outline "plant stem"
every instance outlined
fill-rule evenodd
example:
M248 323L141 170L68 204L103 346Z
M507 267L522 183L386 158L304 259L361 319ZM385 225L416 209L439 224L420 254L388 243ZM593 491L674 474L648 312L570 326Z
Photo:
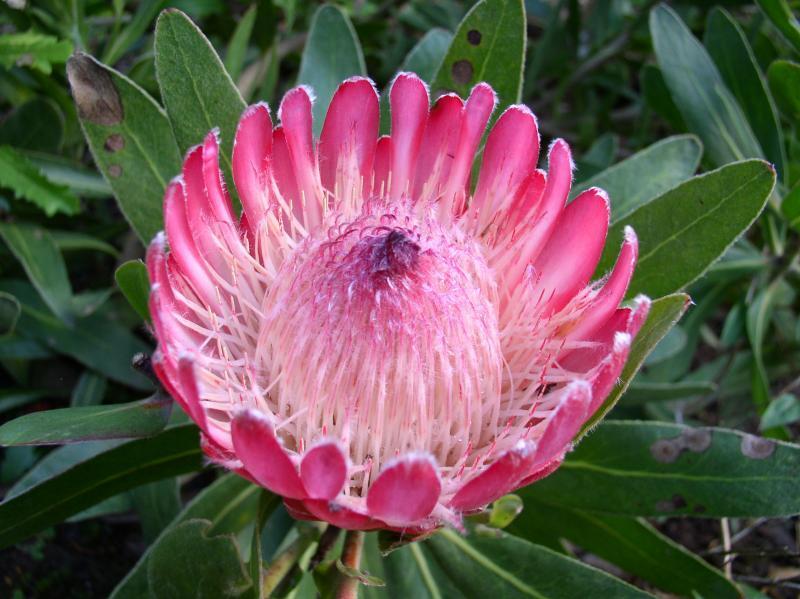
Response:
M279 555L274 559L268 568L264 571L261 583L263 596L267 597L271 596L281 583L292 570L297 562L302 556L308 548L312 540L304 536L300 536L293 542Z
M343 564L349 568L359 570L364 540L364 531L348 531L346 534L341 559ZM358 595L358 587L360 583L357 578L349 577L342 574L340 577L340 584L336 594L336 599L357 599Z

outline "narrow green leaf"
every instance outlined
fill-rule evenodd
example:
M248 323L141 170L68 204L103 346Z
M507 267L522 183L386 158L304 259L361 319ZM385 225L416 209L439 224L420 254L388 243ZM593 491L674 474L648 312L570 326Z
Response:
M800 513L800 446L719 428L695 428L669 423L606 421L580 443L555 474L518 492L526 503L529 497L541 502L566 508L632 516L689 515L711 517L783 517Z
M674 294L656 299L652 302L649 315L633 342L628 359L618 380L610 393L601 406L585 424L578 438L582 437L610 411L623 395L646 358L659 342L678 321L686 310L690 300L686 294Z
M317 97L313 107L314 135L319 136L329 104L338 85L346 78L357 75L366 75L366 68L361 47L350 20L341 9L333 5L325 4L317 9L313 16L300 66L297 83L310 86Z
M700 558L656 530L644 520L615 516L595 514L549 504L544 504L530 500L522 513L511 526L510 532L536 543L540 537L549 538L553 536L566 539L584 549L655 585L665 591L688 597L695 596L736 599L740 597L738 590L724 575Z
M789 5L785 0L756 0L757 3L775 27L794 48L798 52L800 52L800 26Z
M163 101L181 152L192 146L201 143L208 132L218 127L221 135L221 165L228 181L232 181L231 174L231 155L237 123L246 105L210 42L189 18L177 9L166 9L161 13L156 24L155 37L155 58L156 72Z
M623 402L625 406L639 405L651 402L674 401L697 396L708 395L716 390L716 385L709 381L684 381L664 383L656 382L640 382L634 381L624 394Z
M767 373L763 354L766 335L770 325L780 289L781 280L777 280L761 290L747 309L746 320L746 328L753 354L756 379L754 383L757 387L753 397L760 414L766 410L769 400L769 378Z
M143 0L138 6L130 22L116 35L110 38L109 42L102 56L102 63L113 65L133 46L139 41L159 11L166 2L162 0Z
M0 223L0 235L23 267L30 281L49 308L61 319L70 323L73 317L72 290L63 258L52 237L46 229L32 225L9 223Z
M69 215L76 214L80 209L80 201L67 186L54 182L47 178L38 167L24 156L9 146L0 146L0 186L12 190L16 198L26 200L34 204L44 211L48 217L60 212Z
M790 393L784 393L773 400L764 412L759 426L760 430L767 430L771 428L784 426L790 424L800 421L800 400L794 395Z
M202 588L201 596L221 598L241 597L251 589L252 583L242 560L235 538L231 535L210 536L211 521L192 519L168 530L153 547L152 556L148 563L149 596L158 599L180 599L197 595L198 588Z
M50 452L25 473L8 491L4 499L9 500L43 481L54 477L64 472L75 465L121 444L119 440L99 441L68 445L57 448ZM124 512L131 508L130 501L125 494L120 494L101 501L82 511L68 518L67 521L74 522L109 514Z
M787 177L784 141L774 101L751 48L738 23L724 9L716 8L710 12L704 38L705 45L727 86L733 94L741 107L767 159L773 163L782 179Z
M177 515L165 532L182 523L194 519L203 519L212 521L213 525L209 534L238 532L252 521L257 502L261 489L235 474L230 473L221 477L202 491L189 502L181 513ZM147 565L151 557L154 545L150 545L133 568L117 586L109 599L138 599L148 595Z
M793 121L800 119L800 64L786 60L777 60L770 64L767 74L770 89L776 102L783 113Z
M616 223L642 205L691 177L697 169L702 152L702 145L697 137L690 135L679 135L662 140L597 174L590 179L575 186L570 194L572 198L590 187L599 187L608 192L611 202L611 224ZM641 173L648 173L648 177L643 177Z
M115 273L115 279L118 286L127 300L134 309L142 318L145 322L150 322L148 302L150 288L148 276L146 267L141 260L130 260L118 267Z
M149 437L158 433L167 425L172 408L172 399L158 392L151 398L134 402L110 405L97 405L38 411L27 414L0 426L0 445L8 446L25 445L43 445L73 443L96 440Z
M688 129L679 110L671 96L662 72L658 66L653 64L645 64L640 71L640 82L643 97L647 105L668 123L675 130L682 131Z
M51 73L53 64L62 64L69 58L73 50L72 44L67 40L60 40L55 37L39 33L32 30L24 33L4 33L0 38L0 64L7 69L17 66L23 67L27 66L40 71L46 75Z
M113 191L101 174L94 169L90 170L84 167L81 163L59 156L37 152L26 152L27 158L53 183L68 187L73 193L85 198L106 198L113 195Z
M7 501L23 493L29 489L68 470L78 464L101 453L121 445L124 441L114 440L104 440L64 446L52 450L40 460L29 470L9 489L4 498Z
M454 91L463 97L467 96L474 85L480 82L488 82L498 95L499 107L496 115L509 105L520 102L525 55L526 31L525 9L522 0L480 0L465 16L458 28L448 51L431 85L434 97L443 92Z
M539 599L573 598L585 594L588 588L597 597L631 598L652 596L608 574L545 548L499 531L492 537L478 535L474 531L466 537L450 530L443 530L424 543L425 553L429 554L440 569L434 576L437 581L443 576L464 595L475 597L533 597Z
M119 256L119 251L111 245L97 238L79 232L69 231L64 231L49 229L49 233L60 251L88 250L104 252L116 258Z
M639 237L639 257L637 267L629 289L631 294L642 293L652 296L664 295L681 289L701 276L755 220L763 208L775 184L775 172L769 163L759 160L750 160L728 165L685 182L639 208L611 227L603 256L597 272L605 272L611 267L622 241L624 228L630 225Z
M104 377L90 370L86 370L82 374L72 391L70 403L71 407L77 407L92 406L101 404L107 389L107 379Z
M233 80L237 80L243 68L247 49L256 19L257 15L257 4L252 4L240 19L228 44L225 56L224 65L228 73Z
M20 281L4 281L0 284L0 291L6 291L19 299L22 309L19 320L19 330L29 337L58 353L64 354L116 381L138 389L152 390L152 383L130 367L134 354L152 352L150 347L135 336L118 322L117 318L101 309L87 317L76 319L74 325L69 325L54 316L34 293L31 287Z
M83 131L97 166L112 189L123 213L141 240L146 243L163 227L163 194L169 180L180 172L181 158L168 120L164 112L152 98L131 80L113 69L98 62L88 54L76 53L67 63L67 73Z
M14 331L21 312L21 307L19 302L16 297L8 293L0 292L0 339L8 338Z
M726 86L713 62L706 51L672 9L663 4L653 9L650 15L650 28L657 60L672 96L690 130L701 138L708 156L716 166L747 158L763 157L762 150L737 102Z
M166 430L154 438L131 441L102 453L32 487L23 493L0 504L0 547L10 546L37 532L116 494L148 482L197 470L202 467L202 453L199 447L197 428L191 424Z

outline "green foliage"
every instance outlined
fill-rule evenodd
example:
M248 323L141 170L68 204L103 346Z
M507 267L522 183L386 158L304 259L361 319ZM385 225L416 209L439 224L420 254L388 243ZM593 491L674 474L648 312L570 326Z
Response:
M797 305L800 282L800 28L786 0L658 6L647 3L497 0L301 3L294 1L172 3L159 0L60 3L47 0L18 11L12 2L0 9L0 340L0 445L6 446L0 466L0 546L38 547L62 538L45 531L66 521L76 523L70 538L80 541L90 525L119 530L111 514L135 514L146 546L128 574L96 588L114 599L198 596L329 596L344 575L387 584L360 587L361 597L497 597L652 596L720 597L759 596L737 580L754 572L747 531L768 519L785 537L799 512L800 326ZM488 81L498 93L496 116L510 104L523 102L536 111L544 149L557 136L569 140L577 167L571 198L593 185L607 190L611 204L610 230L597 275L612 267L626 225L634 228L640 241L639 263L627 297L645 293L653 298L649 317L633 342L627 363L612 391L575 440L576 446L557 472L467 519L467 536L448 529L414 542L406 535L368 534L360 568L342 565L342 537L314 523L297 523L274 496L235 474L204 470L197 429L161 388L154 390L147 360L132 358L153 353L144 247L163 227L164 188L181 170L181 154L219 128L223 170L232 196L231 151L237 122L247 103L268 100L277 126L280 95L298 83L315 90L314 133L319 135L331 97L343 78L368 74L381 91L381 132L390 133L387 92L398 70L415 72L430 85L432 102L444 91L466 96L479 81ZM733 535L732 578L722 573L722 539L712 518L724 518ZM47 565L60 588L76 588L76 573ZM606 560L620 577L592 568L588 555ZM758 590L781 591L781 580Z
M555 474L519 492L524 501L530 497L547 504L596 512L633 516L691 515L709 517L786 516L800 512L800 480L794 474L800 464L800 446L725 429L689 427L661 422L609 421L602 424L582 441Z
M639 261L629 292L658 296L680 290L704 273L757 217L764 206L775 184L775 172L766 162L753 160L728 165L710 173L701 175L683 183L639 208L617 223L610 230L605 252L597 269L603 273L613 262L615 254L622 240L624 228L630 226L636 231L640 241Z
M63 64L72 53L73 47L69 41L59 39L53 36L45 35L32 31L13 34L5 33L0 39L0 64L8 69L13 66L28 67L38 70L47 75L51 73L53 64Z
M500 113L507 106L518 102L521 96L526 37L524 25L524 8L522 0L481 0L469 12L459 26L448 51L431 85L434 95L446 91L454 91L463 97L467 96L474 85L484 81L489 83L498 95Z
M0 146L0 186L10 188L18 198L27 200L37 205L49 216L61 212L67 214L74 214L78 212L80 207L79 199L65 186L55 183L46 177L39 168L23 155L10 146Z
M163 111L152 98L131 80L87 55L79 53L72 57L67 67L67 72L83 130L96 164L111 187L124 214L142 241L147 242L162 228L162 210L163 194L167 183L180 169L180 156L168 121Z

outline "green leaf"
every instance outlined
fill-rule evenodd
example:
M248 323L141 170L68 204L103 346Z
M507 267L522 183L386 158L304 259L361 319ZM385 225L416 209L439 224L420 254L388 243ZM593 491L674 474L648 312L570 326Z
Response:
M781 211L787 220L789 225L800 232L800 184L797 184L784 198L781 204Z
M100 441L69 445L57 448L50 452L30 469L9 489L4 499L8 500L19 495L33 486L62 473L75 465L121 444L122 441L114 440L112 441ZM119 494L102 501L68 518L67 521L74 522L104 515L128 511L131 507L130 501L125 494Z
M756 0L757 4L767 16L774 26L793 47L796 51L800 52L800 27L797 20L788 4L785 0Z
M658 382L642 382L634 381L625 392L623 402L625 406L639 405L651 402L673 401L698 396L708 395L716 390L716 385L709 381L684 381L664 383Z
M64 133L64 116L57 104L52 99L45 97L36 97L11 111L0 124L0 145L10 145L17 149L47 152L58 152L62 144Z
M110 38L109 42L104 51L102 58L103 63L113 65L134 45L139 41L161 8L165 4L165 0L143 0L139 4L133 17L123 30Z
M797 63L785 60L775 60L768 68L767 75L770 88L776 102L783 113L793 121L800 120L800 67Z
M60 40L53 36L42 34L32 31L21 33L4 33L0 38L0 64L9 69L15 66L27 66L40 71L46 75L51 73L53 64L62 64L69 58L73 50L72 44L67 40Z
M9 146L0 146L0 186L11 189L17 198L26 200L34 204L43 210L48 217L60 212L69 215L76 214L80 209L80 201L67 186L52 181L45 176L39 168L24 156Z
M710 12L704 39L705 46L708 50L728 88L732 92L742 109L767 159L771 161L782 178L786 179L787 175L784 142L776 107L752 50L743 32L737 22L724 9L716 8Z
M47 454L29 470L9 489L4 498L7 501L23 493L29 489L68 470L78 464L101 453L121 445L124 441L114 440L97 441L71 445L57 448Z
M242 596L251 589L252 584L240 555L235 539L232 535L209 536L212 523L207 520L192 519L168 530L152 548L152 557L148 562L149 596L159 599L181 599L187 597L225 598Z
M129 493L133 506L139 514L144 539L148 542L152 542L174 519L181 509L178 481L175 477L149 483L133 489Z
M239 76L243 67L249 42L257 16L257 4L252 4L240 19L228 44L226 52L224 65L231 78L235 81Z
M118 267L115 273L115 279L118 286L129 303L144 321L150 322L148 302L150 288L148 275L146 267L141 260L130 260Z
M766 335L769 328L779 293L781 280L778 279L765 288L761 289L747 309L746 320L746 327L747 333L753 353L753 359L755 363L755 373L756 379L754 383L756 387L753 399L759 412L763 413L769 403L769 380L763 356Z
M695 428L669 423L606 421L580 443L555 474L519 492L526 504L529 497L537 501L566 508L632 516L691 515L709 517L782 517L800 513L800 446L719 428Z
M0 235L23 267L30 281L49 308L63 321L71 322L73 318L72 289L63 258L48 230L37 226L9 223L0 223Z
M159 15L155 31L155 61L157 77L163 101L181 152L192 146L201 143L208 132L219 127L221 138L221 165L228 181L232 181L231 174L231 155L237 123L246 105L210 42L189 18L177 9L166 9ZM179 174L177 168L172 175Z
M312 19L305 47L302 56L297 83L311 86L316 96L313 108L314 135L319 136L329 104L336 89L344 79L357 75L366 75L366 68L360 44L350 21L344 12L336 6L325 4L317 9Z
M599 187L608 192L611 202L611 224L616 223L639 207L691 177L697 169L702 153L702 145L697 137L690 135L679 135L662 140L599 173L590 179L575 186L570 194L572 198L590 187ZM649 173L645 178L641 173Z
M497 93L499 101L499 110L494 113L498 114L508 105L518 103L521 97L526 41L526 25L525 10L522 0L480 0L465 16L458 28L448 51L431 85L434 97L444 91L454 91L463 97L467 96L474 85L480 82L488 82Z
M4 339L10 336L14 331L21 312L21 307L19 302L16 297L8 293L0 292L0 339Z
M230 473L221 477L203 490L189 502L181 513L177 515L165 532L182 523L194 519L211 520L213 525L208 534L239 531L252 521L257 502L261 489L235 474ZM148 565L154 545L150 545L134 567L117 586L109 599L136 599L147 596L149 592L147 574Z
M30 287L22 282L4 280L0 285L0 291L10 292L20 300L22 310L19 320L19 329L27 337L32 338L55 351L69 356L113 380L138 389L149 390L153 388L151 382L131 368L131 360L137 353L150 353L151 348L127 330L114 315L109 314L102 309L84 318L79 318L70 326L54 316L38 298Z
M733 96L726 87L719 72L706 51L672 9L663 4L653 9L650 15L650 28L657 60L673 99L690 130L699 136L711 161L718 166L746 158L763 157L762 151L741 109Z
M652 303L648 317L635 338L631 347L628 359L619 378L611 392L600 407L585 424L578 438L582 437L610 411L623 395L648 355L673 326L678 322L689 304L690 298L684 294L674 294L656 299Z
M453 40L453 33L440 28L433 28L428 31L407 54L401 66L401 71L414 72L424 81L428 82L432 81L446 54Z
M89 170L80 163L60 156L35 152L26 152L26 155L33 164L37 166L50 181L56 184L68 187L73 193L86 198L106 198L113 195L113 191L106 181L95 169Z
M615 516L595 514L529 500L522 513L511 526L510 532L536 543L539 538L563 538L585 550L606 560L668 592L688 597L695 596L737 599L740 595L736 587L721 573L703 560L656 530L644 520Z
M112 189L123 213L141 240L146 243L163 227L162 207L164 190L168 181L180 172L181 158L168 120L164 112L152 98L131 80L113 69L98 62L88 54L76 53L67 63L67 73L83 131L97 166Z
M778 427L794 423L800 420L800 400L794 395L790 393L785 393L772 400L762 415L759 430L767 430L774 427Z
M116 258L119 256L119 251L111 245L97 238L82 233L71 231L62 231L50 229L49 232L59 250L61 251L88 250L104 252Z
M72 391L70 403L71 407L77 407L92 406L101 404L107 389L107 379L104 377L90 370L86 370L82 374Z
M656 297L681 289L701 276L755 220L763 208L775 184L775 172L769 164L760 160L750 160L728 165L689 180L639 208L611 227L603 256L598 267L598 272L606 272L611 266L622 242L624 228L630 226L635 230L639 239L639 258L635 274L629 288L629 294L643 293Z
M671 96L662 72L655 64L645 64L640 71L640 82L643 97L647 105L667 122L674 130L683 130L687 129L682 116L679 110Z
M172 399L158 392L154 397L139 401L112 405L74 407L33 412L6 423L0 426L0 445L8 446L17 445L40 445L73 443L94 440L149 437L158 433L167 425L172 408Z
M473 531L466 538L451 530L443 530L424 543L425 551L439 567L432 575L437 582L443 577L463 595L473 597L533 597L541 599L573 598L583 596L589 588L594 596L622 598L652 596L606 573L538 545L533 544L499 531L491 536L482 536ZM442 592L441 596L452 596Z
M202 466L197 429L194 425L185 425L166 430L154 438L132 441L109 450L78 464L58 475L32 487L23 493L0 504L0 547L10 546L37 532L116 494L148 482L197 470Z

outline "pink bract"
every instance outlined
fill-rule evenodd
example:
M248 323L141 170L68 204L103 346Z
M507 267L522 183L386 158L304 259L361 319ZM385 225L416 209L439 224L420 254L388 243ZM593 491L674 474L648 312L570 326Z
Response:
M281 495L294 517L324 520L344 528L422 531L447 523L459 526L461 516L556 470L582 425L598 410L616 381L651 303L642 296L620 309L637 259L637 239L628 229L615 268L602 282L590 283L604 245L610 218L606 192L592 187L568 203L573 165L566 142L556 139L548 150L549 172L538 170L539 138L535 116L524 106L510 106L498 119L486 141L474 194L469 192L473 161L497 99L488 84L476 85L466 102L450 93L430 106L427 87L416 75L402 73L391 86L391 136L379 136L379 99L371 80L356 77L341 83L333 98L318 142L312 137L311 92L301 86L285 94L275 128L266 104L250 106L239 121L232 158L233 179L244 214L237 218L219 168L219 141L216 131L187 153L182 174L169 184L165 199L165 229L148 248L148 267L152 283L150 308L159 345L153 360L160 380L202 430L202 447L210 459Z

